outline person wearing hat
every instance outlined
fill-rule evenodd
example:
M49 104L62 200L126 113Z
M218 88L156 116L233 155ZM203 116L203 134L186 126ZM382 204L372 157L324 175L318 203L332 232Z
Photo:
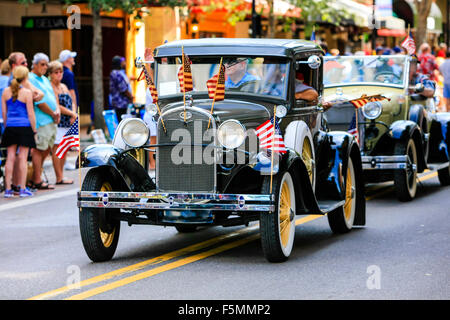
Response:
M34 55L32 63L33 63L32 71L29 76L29 80L32 85L36 87L44 93L44 97L39 101L34 103L36 122L36 149L32 149L33 176L31 185L32 189L51 189L55 188L42 181L41 172L44 160L49 154L55 142L57 129L56 125L60 120L60 111L53 88L49 80L45 75L47 72L49 60L48 56L43 53L38 53Z
M260 80L257 76L250 74L247 69L248 62L246 58L232 58L224 61L224 65L226 69L226 76L227 78L225 82L225 88L239 88L244 84L251 81Z
M75 58L78 54L69 50L62 50L59 56L59 60L63 65L63 77L61 83L65 84L68 88L72 99L77 107L79 104L79 97L78 90L73 71L73 67L75 64Z

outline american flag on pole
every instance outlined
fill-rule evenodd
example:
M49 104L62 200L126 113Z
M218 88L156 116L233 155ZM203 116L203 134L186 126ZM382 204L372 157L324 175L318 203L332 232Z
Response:
M414 55L416 50L416 46L411 31L410 31L408 35L403 41L401 44L402 47L405 48L409 55Z
M260 148L264 148L274 152L285 153L287 152L280 128L276 120L274 125L274 118L271 118L256 128L256 133L260 142Z
M191 66L190 67L191 62L188 56L183 51L182 54L182 65L178 73L178 77L180 86L180 92L188 92L193 90L193 81L192 77Z
M224 100L225 94L225 66L221 63L219 72L210 79L207 82L208 94L210 99L214 99L215 101L219 101Z
M59 158L62 159L65 155L67 151L73 147L75 148L79 148L80 147L79 138L78 119L78 117L63 137L57 148L55 155Z
M358 143L359 143L359 134L356 122L356 114L354 114L352 118L352 120L348 129L348 133L349 133L355 137Z

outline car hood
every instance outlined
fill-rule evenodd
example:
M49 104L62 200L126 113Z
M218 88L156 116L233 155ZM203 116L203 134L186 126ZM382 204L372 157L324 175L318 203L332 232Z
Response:
M268 110L264 105L252 102L247 102L238 100L226 99L221 101L216 101L214 105L214 113L218 118L220 122L231 119L234 119L242 122L246 122L254 120L265 119L269 118L270 114ZM212 99L199 99L194 101L193 106L210 112L212 105ZM161 111L162 113L176 107L182 107L184 102L176 102L166 105Z
M330 101L349 100L359 98L364 94L369 96L376 95L382 95L390 99L403 93L405 89L399 88L395 88L383 86L367 86L355 85L353 86L339 86L327 88L324 89L324 94L323 94L325 101Z

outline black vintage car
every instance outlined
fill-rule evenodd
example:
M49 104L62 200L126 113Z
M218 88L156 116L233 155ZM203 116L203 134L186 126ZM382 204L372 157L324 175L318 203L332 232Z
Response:
M356 56L326 57L324 64L325 99L336 103L326 114L329 127L334 130L345 130L358 128L359 141L363 164L363 168L366 182L373 183L393 180L398 199L402 201L410 201L416 196L417 184L417 174L427 170L437 170L439 179L442 185L450 185L450 113L436 112L434 97L428 97L423 94L424 88L423 82L416 79L417 59L409 56L401 55L387 56ZM367 98L362 100L358 109L349 101L359 98L364 94L368 97L384 96L381 100ZM350 128L351 123L355 124Z
M193 232L200 226L226 226L245 225L253 221L259 221L263 252L269 261L285 261L291 253L294 241L296 215L327 215L331 230L340 233L349 232L354 225L365 225L365 201L363 188L361 159L355 138L346 132L334 132L324 129L323 109L317 100L312 102L295 99L294 93L298 74L302 74L305 82L322 94L322 51L320 47L308 41L273 39L204 39L178 41L163 45L155 49L154 80L158 93L157 105L147 106L154 111L157 122L157 142L153 145L148 144L149 131L141 119L124 119L118 126L113 144L91 145L81 152L81 166L91 168L87 173L78 197L81 235L86 252L92 261L104 261L112 258L118 242L120 223L173 226L180 232ZM221 83L225 88L224 99L216 100L208 95L208 80L219 73L222 64L227 72ZM184 60L189 64L193 91L180 92L180 83L184 87L186 78L179 77ZM145 153L152 150L156 152L156 170L154 179L148 172ZM240 80L234 72L237 68L243 74Z

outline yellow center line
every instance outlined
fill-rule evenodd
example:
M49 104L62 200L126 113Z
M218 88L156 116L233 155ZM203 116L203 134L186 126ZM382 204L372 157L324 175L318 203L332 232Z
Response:
M383 190L373 195L367 196L366 197L366 201L368 201L385 194L389 192L391 192L394 187L395 186L391 184L389 185L384 187ZM419 180L420 182L428 180L437 176L439 174L435 171L431 172L418 178L418 182Z
M65 299L66 300L82 300L129 284L137 281L142 280L167 271L189 264L226 251L243 245L259 238L261 234L257 233L242 239L225 244L198 254L193 255L144 272L115 281L72 296ZM295 224L299 225L319 218L323 215L310 215L296 220Z

